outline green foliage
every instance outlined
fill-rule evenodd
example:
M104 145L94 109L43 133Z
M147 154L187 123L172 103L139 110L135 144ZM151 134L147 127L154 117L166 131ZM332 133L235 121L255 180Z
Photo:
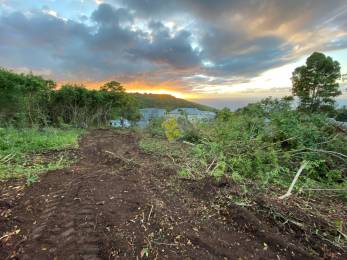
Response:
M188 107L197 108L201 110L208 111L216 111L213 108L203 105L182 99L174 97L174 96L166 94L147 94L133 93L129 95L133 96L136 99L139 104L140 108L146 108L151 107L156 108L160 108L168 110L172 110L178 107Z
M308 161L309 165L300 178L297 186L321 187L345 185L346 181L344 176L347 164L347 160L340 156L336 156L336 153L347 154L346 135L340 134L332 127L326 123L327 118L324 114L312 113L308 114L292 110L291 97L280 100L268 98L261 102L253 104L228 115L228 118L220 117L212 123L199 125L199 143L192 148L192 158L182 171L185 175L199 177L207 175L218 177L225 175L230 177L237 182L242 182L248 179L252 179L263 186L273 183L288 186L302 161Z
M165 120L162 125L164 129L165 133L165 135L170 142L174 141L175 140L181 136L181 132L178 126L177 120L174 118L169 118Z
M224 108L221 110L217 112L217 119L222 121L226 121L230 120L231 116L232 118L232 113L229 108L225 108L227 107Z
M157 157L162 156L167 158L173 163L179 163L180 160L181 162L182 157L188 157L187 151L184 149L180 143L170 143L166 140L161 138L154 137L156 138L150 137L144 137L140 140L139 145L140 149L149 154L153 154L157 156ZM182 170L186 170L184 169L182 168ZM183 171L182 174L184 175Z
M35 173L31 173L29 172L26 176L26 182L27 186L31 186L33 184L38 181L39 178L37 174Z
M112 81L105 83L100 89L103 91L110 92L114 93L117 92L121 93L125 91L124 87L118 82L114 81Z
M158 140L160 139L148 138L144 138L140 140L139 145L142 150L148 153L151 153L159 155L162 154L166 154L167 152L167 146Z
M146 127L146 131L150 133L152 137L164 137L165 135L163 127L162 127L164 120L163 118L154 118L150 120L148 126Z
M347 122L347 107L345 106L344 106L341 108L336 110L336 115L335 119L338 121Z
M0 70L0 124L7 126L21 126L19 127L46 126L52 125L59 126L64 126L71 125L81 127L108 125L109 119L122 118L133 121L139 119L140 116L136 99L132 96L124 92L124 88L117 81L111 81L103 85L100 90L88 90L83 85L67 84L58 89L55 89L56 84L50 80L45 80L41 77L30 74L18 74L5 70Z
M137 119L139 115L136 103L134 99L126 94L121 86L111 82L106 84L99 90L90 90L78 85L65 85L52 93L52 101L50 105L50 117L54 124L71 124L75 126L84 127L93 125L98 126L107 125L108 121L118 117L133 120Z
M341 94L337 80L341 77L340 68L340 64L332 59L332 58L321 53L315 52L306 60L306 65L296 68L292 75L293 89L293 95L298 96L300 100L299 108L305 111L328 111L333 109L335 101L333 98Z
M190 124L185 128L184 128L181 130L182 134L182 140L184 140L191 143L199 143L200 141L201 136L199 126L197 125Z
M52 169L60 168L69 162L68 158L63 154L59 157L49 162L35 161L35 154L44 152L55 151L75 147L77 143L78 138L82 132L81 130L75 129L62 130L53 128L46 128L40 129L30 128L24 129L4 128L0 128L0 179L4 179L23 175L27 177L28 183L32 183L35 179L37 173Z
M47 112L47 105L50 99L49 94L55 86L54 82L50 80L45 80L41 77L30 74L17 74L4 69L0 69L0 124L9 125L13 124L18 126L27 125L33 126L39 124L47 125L47 120L45 116Z

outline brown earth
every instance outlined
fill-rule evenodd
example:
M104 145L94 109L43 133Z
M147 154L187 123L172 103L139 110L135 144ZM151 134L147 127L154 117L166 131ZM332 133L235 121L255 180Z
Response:
M127 133L108 130L93 130L81 140L78 153L80 160L68 169L52 171L40 176L40 181L29 187L24 187L22 180L10 181L0 184L0 259L139 259L143 258L154 259L302 259L329 258L344 259L343 251L317 240L305 238L303 234L298 232L286 232L267 216L263 216L252 207L244 207L221 198L221 190L230 192L232 188L228 182L216 182L210 179L201 181L183 180L178 178L175 169L163 158L143 153L138 146L138 136L134 133Z

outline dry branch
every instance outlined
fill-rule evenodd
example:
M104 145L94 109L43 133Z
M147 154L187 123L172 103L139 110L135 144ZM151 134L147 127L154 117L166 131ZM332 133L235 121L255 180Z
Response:
M287 192L283 195L278 198L280 199L284 199L290 196L293 189L300 175L303 170L307 165L307 162L304 162L299 169L296 174Z

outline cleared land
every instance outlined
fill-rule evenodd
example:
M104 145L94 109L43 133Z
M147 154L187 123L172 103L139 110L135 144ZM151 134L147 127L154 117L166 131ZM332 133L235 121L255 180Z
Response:
M157 156L143 152L139 147L139 137L134 133L105 130L93 130L84 136L76 152L79 160L69 168L50 171L41 175L40 181L26 188L23 180L13 180L0 183L0 259L138 259L142 257L152 259L301 259L328 258L345 259L344 250L305 231L307 226L323 229L327 227L323 219L310 215L312 208L308 210L299 207L320 206L321 201L307 201L306 205L297 204L295 196L287 202L281 202L263 197L255 197L251 202L245 198L237 203L230 196L238 197L240 191L238 186L227 180L216 181L210 178L199 181L183 179L179 177L169 158ZM335 214L346 215L346 206L342 202L330 200L330 204L334 204Z

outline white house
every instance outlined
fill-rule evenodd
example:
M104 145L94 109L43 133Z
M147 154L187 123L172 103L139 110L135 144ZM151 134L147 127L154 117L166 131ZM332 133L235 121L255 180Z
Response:
M167 114L167 117L172 117L176 118L185 117L191 122L201 122L205 120L211 120L215 118L216 117L216 113L208 111L202 111L196 108L176 108Z
M141 118L137 123L138 126L143 127L147 126L152 119L159 118L164 118L166 115L166 111L165 109L151 108L143 108L145 109L140 109L141 117Z
M117 119L115 120L110 120L110 126L118 128L121 127L125 127L127 128L131 126L130 120L129 122L127 119Z

